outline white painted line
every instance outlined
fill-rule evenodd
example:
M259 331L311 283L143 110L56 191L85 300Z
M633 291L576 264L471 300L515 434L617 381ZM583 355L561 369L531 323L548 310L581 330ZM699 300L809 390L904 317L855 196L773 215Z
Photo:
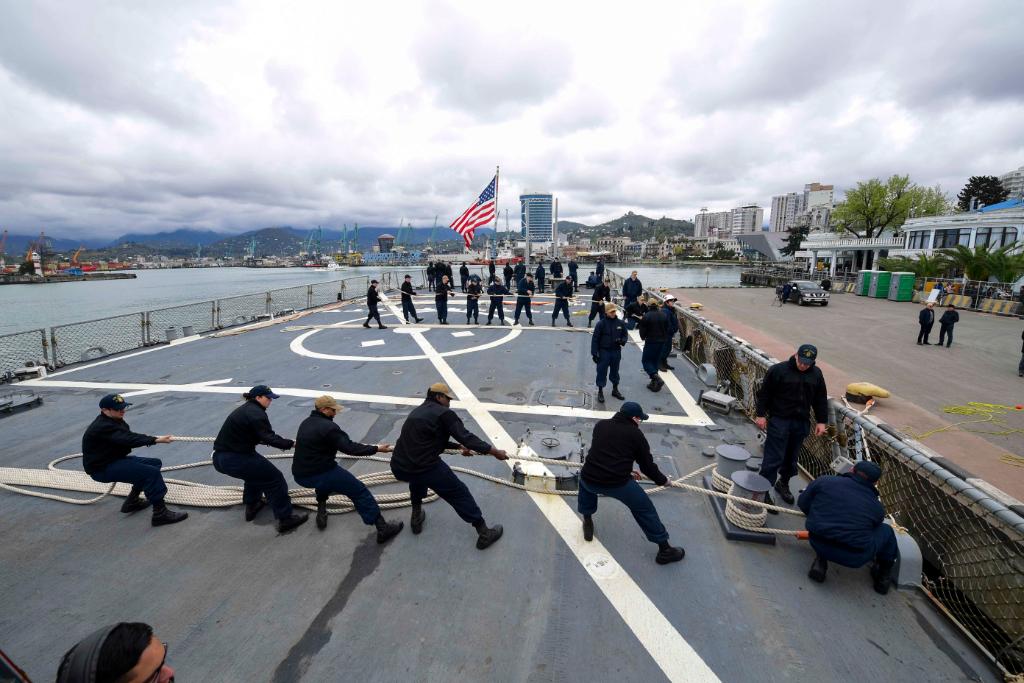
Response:
M633 633L670 680L677 681L719 681L714 673L623 568L617 564L600 541L585 542L582 537L581 522L567 502L561 497L528 492L530 497L584 567ZM498 448L515 453L516 441L490 413L481 406L467 386L421 333L412 335L444 380L466 406L469 413ZM595 555L605 556L601 563L602 571L591 571ZM510 460L505 462L511 468L514 462Z
M228 383L232 381L232 377L219 380L213 380L195 383L191 386L213 386ZM149 394L162 393L163 390L148 389L146 390L141 390L122 394L126 397L132 397Z
M379 340L373 340L365 341L361 342L361 347L366 347L381 346L385 345L385 341L381 339Z
M613 417L615 411L591 410L567 406L506 404L478 401L479 405L489 411L522 414L531 414L562 417L593 419L607 419ZM689 416L651 414L649 423L694 426L700 424L696 418ZM451 404L455 407L464 407L459 400Z
M469 337L474 336L474 332L467 330L463 330L465 331L452 332L450 336L457 337Z
M390 356L367 356L328 354L311 351L303 347L303 342L310 336L320 331L318 328L301 334L291 341L290 350L298 355L316 359L364 362L388 362L418 360L423 360L428 357L424 355ZM520 334L522 330L508 329L506 335L490 342L469 348L443 352L442 357L456 356L497 347L514 339ZM403 326L394 329L395 333L406 333L411 329ZM425 328L415 328L422 332Z
M682 384L672 372L660 372L659 374L674 397L686 414L694 418L697 425L704 426L714 424L713 420L706 414L696 401L685 389ZM645 343L640 339L638 330L634 329L629 332L631 338L642 352Z

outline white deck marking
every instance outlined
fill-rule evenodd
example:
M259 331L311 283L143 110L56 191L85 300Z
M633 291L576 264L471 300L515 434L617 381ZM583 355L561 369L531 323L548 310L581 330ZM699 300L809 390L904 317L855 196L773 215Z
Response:
M145 389L122 394L126 397L132 397L149 394L162 393L163 389ZM219 380L213 380L194 383L193 386L211 386L225 384L231 382L233 378L227 378Z
M719 681L715 674L622 567L612 559L611 554L598 539L588 543L583 540L580 520L562 497L528 492L531 498L581 563L639 641L671 681ZM428 357L443 379L460 399L465 408L497 447L515 453L516 441L492 415L477 400L467 386L421 332L413 332L412 337ZM602 560L602 572L592 571L594 554L607 556L607 561ZM505 462L511 468L514 461L510 460Z
M474 332L466 330L464 331L452 332L451 335L453 337L469 337L474 336Z
M670 392L685 412L696 420L695 424L703 426L714 424L713 420L706 414L696 401L685 389L682 384L672 372L660 372L659 376L663 379ZM634 329L628 333L642 353L644 342L640 339L638 330Z
M368 356L329 354L311 351L305 348L303 344L306 339L321 330L315 329L303 333L291 341L290 346L291 351L301 356L329 360L353 361L362 362L388 362L418 360L425 360L428 356L422 355L392 356ZM456 356L497 347L514 339L521 334L520 330L507 329L505 336L493 341L469 348L449 351L441 353L442 357ZM413 328L402 325L393 330L397 333L405 333ZM422 331L429 328L414 328Z
M381 346L385 345L385 340L380 339L378 340L373 340L365 341L361 342L361 347L366 347Z

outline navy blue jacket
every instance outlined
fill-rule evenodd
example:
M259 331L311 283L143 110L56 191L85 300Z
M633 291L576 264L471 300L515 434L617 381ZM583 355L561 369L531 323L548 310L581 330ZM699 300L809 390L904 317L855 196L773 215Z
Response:
M670 306L663 306L663 311L666 317L666 323L669 337L673 337L679 330L678 318L674 309Z
M236 409L226 419L215 440L213 450L218 451L245 454L256 454L255 448L259 443L283 450L290 449L295 443L291 440L277 435L273 430L264 408L254 400L248 400Z
M573 289L571 284L566 282L564 280L559 283L555 289L555 295L561 297L567 298L572 297L573 293Z
M926 307L922 309L919 313L919 323L922 325L932 325L934 322L934 311Z
M521 296L533 296L535 288L535 284L524 278L517 284L517 293Z
M611 301L610 288L602 283L596 285L592 297L592 301Z
M959 316L957 311L953 310L948 310L940 317L940 326L952 328L955 323L959 322Z
M503 274L506 278L510 278L514 275L514 270L510 264L506 263L503 269Z
M806 419L812 407L817 423L823 424L827 422L827 390L824 378L820 368L814 366L803 372L796 366L795 356L787 360L773 365L766 374L761 386L756 395L755 414L760 417L799 418Z
M576 279L576 274L578 270L578 264L574 260L570 260L568 264L568 269L571 276L572 276L575 282Z
M536 281L543 281L545 278L545 270L543 265L538 265L534 274Z
M602 351L620 351L627 341L628 335L624 322L618 318L605 317L600 319L594 329L591 342L591 356L597 356Z
M491 296L491 302L502 302L502 296L510 294L509 290L504 285L497 282L494 282L487 287L487 294Z
M301 423L296 434L294 455L292 463L292 472L295 477L308 477L332 470L336 465L335 459L337 452L358 456L368 456L378 452L377 446L353 442L346 433L329 417L314 409L309 416Z
M812 537L838 545L842 550L857 551L871 547L874 530L883 523L885 513L875 486L855 473L822 476L812 481L800 495L797 502L800 509L807 515L806 526Z
M634 280L630 277L624 281L621 289L623 297L627 299L637 299L642 294L643 290L642 282L638 279Z
M563 269L562 264L558 261L551 262L550 269L549 269L552 276L556 278L561 278L563 274Z
M594 427L591 445L581 472L582 479L597 486L618 487L626 484L630 481L634 462L641 472L660 486L666 484L668 480L654 462L648 441L632 418L617 412L612 418L599 421Z
M108 417L101 412L87 428L82 440L83 468L87 473L92 474L103 469L112 462L128 456L133 448L154 445L157 437L132 432L125 420Z
M519 262L514 268L514 276L517 280L521 280L525 276L526 272L526 268L523 262Z
M403 425L392 455L391 461L401 469L411 473L427 472L441 461L440 456L446 448L457 448L461 445L482 454L489 453L492 446L467 430L461 420L455 412L432 399L427 399L411 412Z
M646 313L640 321L638 327L639 335L643 340L657 343L667 341L670 337L664 311L657 307L653 307Z
M595 267L595 271L599 276L604 274L605 267L604 269L604 264L603 262L599 260L596 265Z

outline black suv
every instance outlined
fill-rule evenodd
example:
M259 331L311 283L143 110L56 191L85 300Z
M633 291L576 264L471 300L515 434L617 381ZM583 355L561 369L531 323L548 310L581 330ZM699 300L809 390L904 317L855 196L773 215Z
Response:
M800 305L817 304L824 306L828 306L830 294L813 281L796 280L790 282L791 288L790 294L788 300L796 303Z

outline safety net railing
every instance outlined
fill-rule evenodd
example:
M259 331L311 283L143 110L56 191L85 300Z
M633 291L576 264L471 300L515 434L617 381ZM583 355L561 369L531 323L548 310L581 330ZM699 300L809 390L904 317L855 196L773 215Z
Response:
M147 343L146 313L140 312L52 327L51 332L51 362L54 367L61 367L68 364L92 360L119 353L144 347Z
M833 400L829 402L830 422L828 437L807 437L800 451L799 465L810 478L834 473L833 463L838 455L853 461L867 458L881 465L884 473L879 485L882 502L896 523L906 528L919 544L926 565L922 583L927 592L1002 670L1013 675L1024 674L1024 517L928 455L898 433ZM681 328L675 342L681 355L697 366L713 365L720 389L738 399L748 417L753 417L756 396L766 372L778 360L694 312L678 306L674 308Z
M183 330L182 335L186 335L188 331L197 334L208 332L217 328L217 310L216 301L208 301L153 310L148 313L147 328L147 343L153 343L166 340L168 329L173 329L172 337L176 336L179 328Z
M16 333L0 335L0 376L5 376L17 369L27 365L44 366L48 364L48 344L45 328Z

